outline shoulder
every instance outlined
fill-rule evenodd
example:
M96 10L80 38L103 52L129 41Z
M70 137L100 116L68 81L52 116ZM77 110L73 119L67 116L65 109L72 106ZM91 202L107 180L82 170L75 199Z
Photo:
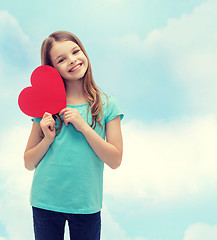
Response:
M104 94L106 93L101 93L101 97L102 103L103 111L105 118L106 123L110 121L119 115L120 115L121 119L121 121L124 115L119 103L116 97L112 95Z
M102 105L105 107L107 107L113 104L118 104L118 101L116 97L115 96L103 93L101 93L101 97Z
M34 117L31 119L34 123L34 121L40 124L40 122L42 118L36 117Z

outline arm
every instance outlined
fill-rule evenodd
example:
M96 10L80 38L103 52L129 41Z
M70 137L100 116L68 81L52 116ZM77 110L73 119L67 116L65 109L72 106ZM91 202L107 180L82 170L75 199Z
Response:
M94 151L100 159L110 167L113 169L115 169L119 167L121 163L122 159L123 149L123 142L122 137L120 120L120 116L118 116L106 124L106 141L102 138L89 126L82 131L83 134Z
M52 115L45 113L40 124L40 126L35 120L33 123L31 132L27 144L24 154L24 158L25 168L29 170L34 170L37 166L46 153L48 151L49 147L53 141L55 136L55 128L54 130L55 123L53 119L52 121ZM41 127L45 136L43 139L40 135Z
M121 131L120 116L118 116L106 124L106 141L95 132L84 120L79 113L77 109L65 108L60 113L61 116L63 113L63 119L67 127L70 121L73 124L75 128L83 134L91 147L99 158L110 167L114 170L120 166L122 158L123 147L122 136Z

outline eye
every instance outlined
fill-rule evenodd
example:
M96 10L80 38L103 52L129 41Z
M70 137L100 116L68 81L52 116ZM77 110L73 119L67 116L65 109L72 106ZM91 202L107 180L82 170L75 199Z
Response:
M63 58L59 60L58 63L60 63L64 61L64 59Z
M77 54L80 50L78 49L74 51L73 54Z

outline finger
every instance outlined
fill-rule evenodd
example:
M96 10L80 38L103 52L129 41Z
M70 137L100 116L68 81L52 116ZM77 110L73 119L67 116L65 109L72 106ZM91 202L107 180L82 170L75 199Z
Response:
M52 121L53 117L52 119L52 116L48 115L49 116L45 116L43 120L46 121Z
M50 129L52 132L54 130L54 126L50 123L46 123L41 127L44 129Z
M64 114L68 109L69 108L65 108L61 110L59 114L60 115Z
M49 113L47 112L45 112L42 118L45 118L49 116L53 116Z
M55 127L53 126L49 126L49 129L52 131L54 131Z
M67 127L69 123L73 121L71 121L72 119L70 114L66 116L66 114L64 114L63 119L64 122Z
M64 114L64 118L66 118L73 117L73 113L71 112L65 112Z
M50 122L50 127L51 131L55 130L55 122L52 118L51 124Z
M41 123L42 125L46 125L47 126L53 124L53 121L50 119L45 118Z
M53 118L51 117L47 117L46 119L45 117L43 124L44 126L49 128L53 130L55 127L55 122Z
M64 122L67 127L69 122L69 121L65 119Z

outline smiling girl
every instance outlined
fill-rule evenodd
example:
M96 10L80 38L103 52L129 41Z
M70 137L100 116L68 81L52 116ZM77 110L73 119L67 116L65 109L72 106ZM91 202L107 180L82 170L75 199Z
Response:
M34 118L32 128L25 152L24 156L25 166L28 170L35 170L33 180L30 199L33 210L34 231L36 240L60 240L64 238L64 232L65 222L68 221L70 238L74 240L99 240L101 228L101 214L103 190L103 177L104 163L108 165L110 168L115 169L120 166L122 159L123 146L120 121L124 116L115 97L100 92L93 79L90 61L82 44L78 38L71 33L63 31L59 31L50 35L43 43L41 49L41 57L42 65L49 65L55 68L61 75L65 86L67 102L67 107L59 112L58 119L54 120L53 116L49 113L45 113L42 118ZM63 123L61 128L58 120ZM62 129L57 135L58 128Z

